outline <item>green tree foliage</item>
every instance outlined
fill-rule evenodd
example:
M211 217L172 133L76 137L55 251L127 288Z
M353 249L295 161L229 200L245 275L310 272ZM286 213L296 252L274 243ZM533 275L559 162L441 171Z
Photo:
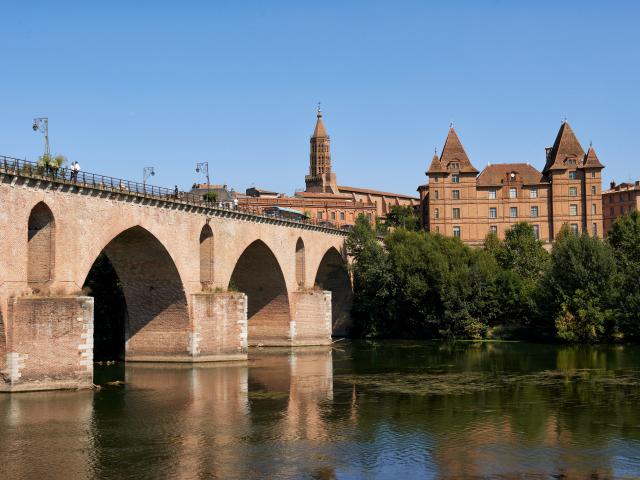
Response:
M411 231L420 231L420 221L415 209L410 206L392 206L390 211L387 215L385 223L387 228L402 228Z
M618 319L620 328L626 335L636 339L640 338L640 214L637 210L617 219L608 235L608 240L614 252L618 268L622 278L620 289L619 315Z
M491 234L485 239L484 248L471 248L455 238L397 228L386 235L382 244L365 218L359 219L347 241L348 251L355 258L352 266L355 294L353 313L357 335L403 338L482 338L497 331L512 335L536 335L568 342L594 343L616 339L621 334L640 339L640 285L640 214L635 213L616 222L608 243L587 235L575 236L567 226L562 228L550 255L536 238L530 224L517 224L506 232L504 241Z
M597 342L607 340L615 331L615 314L614 309L618 295L618 277L617 268L612 249L607 243L584 234L580 236L574 235L564 235L554 245L552 252L552 261L544 280L545 297L544 302L548 318L552 318L555 324L558 338L573 342Z

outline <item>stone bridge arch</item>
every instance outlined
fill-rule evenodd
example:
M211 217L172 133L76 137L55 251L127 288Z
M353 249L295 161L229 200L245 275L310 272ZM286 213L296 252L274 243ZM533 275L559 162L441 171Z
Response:
M162 352L162 357L185 356L188 351L190 320L186 293L181 277L175 264L167 249L151 232L140 226L133 226L118 234L99 252L107 258L119 280L126 305L126 319L124 323L125 359L130 360L154 359L158 352ZM92 271L90 270L82 285L86 285Z
M350 312L353 300L353 292L351 280L348 270L348 264L344 257L333 245L325 253L319 263L315 277L314 283L320 288L331 292L332 332L333 336L343 336L347 335L351 323L350 316Z
M287 345L290 334L291 313L287 283L279 262L271 248L262 240L255 240L244 249L235 264L229 283L229 290L237 290L247 295L248 344L271 346Z

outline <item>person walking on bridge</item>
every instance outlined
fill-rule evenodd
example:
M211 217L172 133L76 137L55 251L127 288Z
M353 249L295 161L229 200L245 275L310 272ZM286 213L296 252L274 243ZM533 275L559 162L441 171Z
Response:
M80 166L78 162L76 161L75 160L72 164L71 169L71 180L75 183L76 183L78 178L78 174L80 170Z

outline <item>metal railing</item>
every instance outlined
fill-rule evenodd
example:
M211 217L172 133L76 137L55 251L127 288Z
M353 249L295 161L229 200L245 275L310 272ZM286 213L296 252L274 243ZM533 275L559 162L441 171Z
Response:
M320 221L310 218L298 219L276 214L264 214L258 206L239 205L232 202L225 202L209 201L199 195L168 188L82 171L74 172L71 168L57 167L6 156L0 156L0 172L25 177L45 180L51 182L99 189L107 191L184 204L216 210L239 212L266 219L275 219L294 224L310 225L341 232L345 232L328 221Z

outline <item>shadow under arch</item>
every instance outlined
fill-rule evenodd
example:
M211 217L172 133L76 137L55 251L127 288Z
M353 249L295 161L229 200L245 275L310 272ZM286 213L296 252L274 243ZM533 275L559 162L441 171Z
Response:
M335 247L331 247L325 254L322 259L318 268L314 283L322 289L331 291L332 295L332 336L344 336L348 334L351 324L351 318L350 313L353 300L353 293L352 286L346 263L342 256Z
M95 297L97 317L94 332L94 348L99 351L103 346L98 343L104 339L96 335L101 329L99 314L102 302L120 298L124 321L113 323L124 330L121 335L116 331L107 336L111 342L124 342L122 346L112 346L114 351L122 351L127 360L167 357L186 354L188 350L188 334L190 324L186 297L179 273L168 251L156 237L143 227L135 226L120 233L106 245L94 263L84 282L84 287L96 293L115 290L116 294L107 298Z
M50 208L43 202L39 202L32 209L28 218L27 251L27 279L29 284L33 286L38 285L44 285L53 280L54 272L55 246L55 221L54 216Z
M229 288L239 290L247 295L248 309L247 313L248 323L248 345L282 346L290 344L290 308L286 283L282 270L274 254L266 244L260 240L256 240L245 249L237 261L230 279Z

